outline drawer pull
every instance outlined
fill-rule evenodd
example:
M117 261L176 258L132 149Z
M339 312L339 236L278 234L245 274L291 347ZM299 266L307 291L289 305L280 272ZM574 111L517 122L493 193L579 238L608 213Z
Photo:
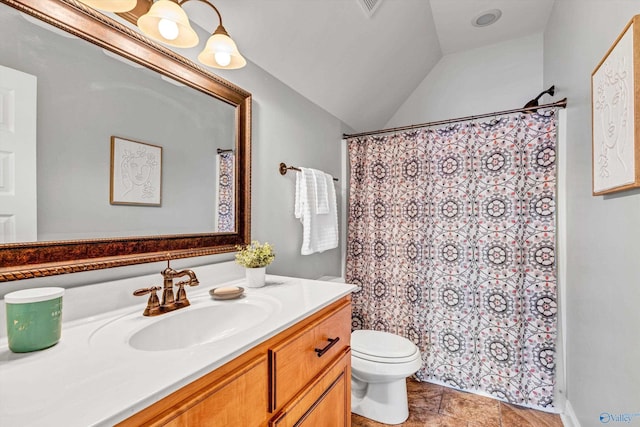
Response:
M318 358L319 357L323 356L326 352L338 342L340 338L336 337L337 338L328 338L328 344L323 348L322 349L316 348L314 350L317 354Z

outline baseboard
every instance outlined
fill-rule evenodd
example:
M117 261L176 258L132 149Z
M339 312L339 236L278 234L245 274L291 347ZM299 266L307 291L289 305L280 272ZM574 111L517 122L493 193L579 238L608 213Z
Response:
M581 427L581 426L577 418L575 413L569 400L566 399L564 412L561 414L561 418L562 422L565 427Z

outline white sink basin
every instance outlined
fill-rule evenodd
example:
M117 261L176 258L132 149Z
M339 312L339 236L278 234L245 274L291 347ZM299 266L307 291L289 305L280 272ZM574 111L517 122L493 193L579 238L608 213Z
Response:
M192 306L154 317L144 317L141 312L127 315L109 322L96 330L91 336L90 341L97 345L124 343L131 348L144 351L157 351L178 350L225 340L264 322L280 306L276 300L246 296L238 300L222 301L214 301L208 298L192 301Z
M270 310L265 305L247 304L221 304L177 311L170 317L162 318L133 334L129 340L129 344L134 348L139 350L154 351L181 349L212 342L234 335L262 322L268 317Z

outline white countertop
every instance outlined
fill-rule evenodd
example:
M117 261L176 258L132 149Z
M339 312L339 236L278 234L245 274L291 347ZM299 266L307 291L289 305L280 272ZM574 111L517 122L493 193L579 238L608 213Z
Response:
M31 353L15 354L8 349L6 338L0 339L0 425L16 427L21 426L76 426L111 425L123 420L234 358L356 289L353 285L267 275L267 286L260 288L245 288L245 295L238 300L215 301L209 297L208 290L214 287L233 285L244 286L244 279L211 286L202 285L205 281L200 277L201 287L186 289L192 306L167 314L151 318L142 316L147 297L141 298L141 304L63 323L61 342L51 348ZM165 316L214 304L240 304L248 301L267 301L272 309L267 318L242 332L222 340L175 350L147 351L133 349L127 342L137 330ZM63 298L63 311L68 303ZM207 328L196 324L192 328ZM119 327L121 336L115 335Z

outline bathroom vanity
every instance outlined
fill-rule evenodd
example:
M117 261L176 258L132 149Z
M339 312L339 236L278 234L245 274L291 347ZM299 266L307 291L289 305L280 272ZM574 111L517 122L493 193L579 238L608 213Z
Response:
M349 344L351 317L350 297L346 296L252 349L221 367L173 393L165 398L118 424L124 426L156 425L179 426L185 425L200 426L206 425L227 426L259 426L328 425L337 427L350 425L350 349Z
M0 340L0 425L65 426L203 425L230 426L350 425L350 362L351 292L357 288L352 285L267 275L267 286L257 289L246 289L243 297L234 300L216 301L207 292L217 286L243 286L244 279L216 283L207 266L194 269L202 285L189 290L190 307L154 317L144 317L145 298L129 297L133 305L63 322L62 339L56 346L38 352L18 354L8 351L6 337ZM151 277L109 283L107 288L125 296ZM74 299L74 289L69 289L62 304L67 314L88 295Z

